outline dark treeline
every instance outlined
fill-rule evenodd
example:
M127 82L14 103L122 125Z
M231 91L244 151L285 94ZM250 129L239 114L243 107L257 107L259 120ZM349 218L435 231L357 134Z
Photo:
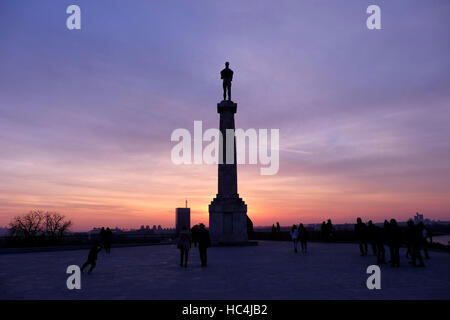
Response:
M96 241L101 241L101 237L99 233L73 233L69 234L66 234L59 240L55 242L42 237L38 237L32 241L8 236L0 237L0 248L42 247L53 246L67 246L90 245ZM138 232L123 232L117 233L113 232L111 243L124 245L131 244L156 244L168 242L175 237L175 233L159 234L149 234Z
M64 238L72 225L72 221L66 219L65 216L59 213L40 210L34 210L21 216L17 216L13 218L9 225L9 233L5 240L10 244L23 245L33 245L43 243L57 244L63 241Z

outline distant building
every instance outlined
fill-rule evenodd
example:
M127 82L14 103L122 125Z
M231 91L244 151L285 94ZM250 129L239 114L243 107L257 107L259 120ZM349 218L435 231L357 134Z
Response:
M420 223L418 222L422 222L424 221L424 217L423 214L419 214L418 211L414 217L414 220L415 224Z
M175 221L176 229L176 233L179 233L182 229L183 227L187 227L189 231L190 227L190 208L176 208L176 223Z

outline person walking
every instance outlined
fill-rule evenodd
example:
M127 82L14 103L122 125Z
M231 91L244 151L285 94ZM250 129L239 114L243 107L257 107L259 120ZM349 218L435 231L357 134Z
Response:
M200 226L196 225L192 227L191 231L192 241L194 245L194 247L197 247L198 241L198 233L199 227Z
M384 241L385 241L384 237L384 233L382 228L378 226L374 226L374 240L376 245L377 259L377 264L382 264L386 263L385 260L385 254Z
M408 222L406 234L406 239L409 249L410 247L411 253L411 260L409 263L416 267L417 265L417 260L419 260L419 264L418 266L423 267L425 266L423 260L420 250L422 238L422 231L420 227L416 226L412 220L409 220Z
M390 259L386 262L391 263L392 261L392 257L390 247L390 225L388 221L388 220L385 219L382 231L383 243L383 244L388 246L390 254Z
M272 225L271 236L271 240L275 240L276 238L276 229L275 224Z
M357 219L357 223L355 224L354 231L355 236L358 242L361 255L362 256L367 256L368 251L367 238L367 233L366 226L362 221L362 220L359 216Z
M102 227L99 234L100 242L103 247L105 247L106 237L106 231L104 227Z
M187 268L188 259L189 251L191 247L192 242L192 238L190 233L186 226L184 226L181 231L178 239L177 246L180 251L180 266L183 267ZM183 264L184 261L184 266Z
M109 254L110 254L111 247L113 235L111 230L108 226L104 234L104 244L105 252Z
M88 273L91 273L96 266L96 262L98 257L98 253L101 251L102 247L102 246L100 243L96 242L92 247L89 252L87 261L83 264L81 268L80 267L81 272L88 266L90 265L90 269L89 269Z
M402 241L402 232L395 219L391 219L390 221L389 228L389 243L391 259L391 266L394 267L399 267L400 265L400 260L399 251Z
M367 226L367 240L370 245L372 249L372 252L374 256L377 256L377 246L375 238L375 226L372 221L373 220L369 220Z
M298 229L299 236L299 240L301 244L301 249L303 254L306 254L307 252L307 231L303 224L301 223L300 222Z
M423 248L425 257L426 259L430 259L428 251L428 245L427 238L429 237L429 233L427 229L422 221L420 221L417 226L419 228L421 235L420 239L421 247Z
M328 219L327 222L326 226L326 230L327 242L334 241L334 228L331 219Z
M204 224L200 224L197 237L198 237L198 241L199 249L201 264L202 268L207 266L207 248L211 246L211 243L209 231L205 228Z
M321 237L322 241L326 241L327 237L326 236L326 223L324 220L321 225Z
M293 241L294 248L294 252L297 253L298 251L297 247L298 245L298 231L296 226L295 223L292 227L291 232L291 237Z

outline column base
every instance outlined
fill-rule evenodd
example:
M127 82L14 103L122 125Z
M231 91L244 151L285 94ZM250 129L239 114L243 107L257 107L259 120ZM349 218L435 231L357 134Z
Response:
M225 197L218 195L213 200L209 206L209 229L212 245L218 246L219 245L236 245L243 244L248 242L247 227L247 206L243 200L237 195L233 197Z

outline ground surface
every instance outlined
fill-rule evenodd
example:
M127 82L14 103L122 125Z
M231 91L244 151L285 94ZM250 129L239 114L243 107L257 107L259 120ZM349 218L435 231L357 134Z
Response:
M4 254L0 256L0 299L450 299L450 254L433 252L426 268L417 268L407 265L405 250L401 252L401 267L397 269L386 266L381 267L381 290L368 290L366 286L366 267L376 262L373 256L361 257L356 244L333 244L311 243L308 255L293 254L290 242L260 242L259 246L249 247L229 247L211 248L208 252L209 266L201 269L197 249L191 249L190 264L186 270L178 266L179 261L178 250L172 245L113 248L111 255L100 252L97 267L92 274L82 274L82 290L68 290L66 286L66 267L73 264L81 265L87 256L87 250L63 251L14 254Z

